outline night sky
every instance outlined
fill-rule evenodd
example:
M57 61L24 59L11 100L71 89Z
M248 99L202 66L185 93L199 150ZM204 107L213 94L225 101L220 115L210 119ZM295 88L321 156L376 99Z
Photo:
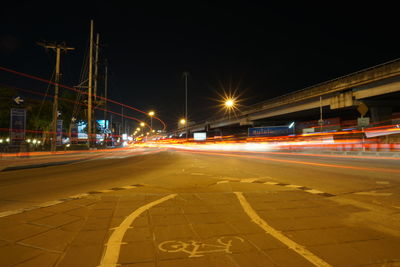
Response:
M95 20L95 31L99 33L103 45L101 57L108 59L110 74L110 98L147 111L151 109L156 110L158 116L174 127L175 122L184 114L184 86L182 72L189 71L189 117L195 121L203 120L219 111L218 99L223 90L236 90L241 95L243 107L283 94L398 58L400 54L400 40L397 6L380 6L375 2L365 2L361 5L350 7L335 1L323 1L321 5L271 5L266 1L181 1L164 1L163 5L156 1L109 1L104 5L100 0L90 5L86 2L60 1L56 5L39 1L25 3L2 5L0 12L0 66L49 79L54 67L54 53L46 51L34 43L41 40L54 41L66 41L67 45L75 47L75 51L62 56L63 83L71 86L78 84L83 58L88 46L90 18ZM0 75L1 84L15 85L18 78ZM138 113L129 113L141 117Z

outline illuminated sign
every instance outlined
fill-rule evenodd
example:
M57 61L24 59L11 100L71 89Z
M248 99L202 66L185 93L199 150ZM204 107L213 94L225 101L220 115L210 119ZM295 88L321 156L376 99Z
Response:
M194 140L197 141L202 141L206 140L207 137L206 132L197 132L199 133L194 133Z

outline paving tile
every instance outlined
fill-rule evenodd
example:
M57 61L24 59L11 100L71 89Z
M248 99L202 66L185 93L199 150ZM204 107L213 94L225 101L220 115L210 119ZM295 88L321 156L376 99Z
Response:
M155 236L155 240L158 241L175 240L185 238L192 238L196 237L196 236L192 229L189 225L168 225L166 226L155 226L153 230Z
M94 231L81 231L77 233L72 242L73 245L78 246L86 246L98 244L105 244L107 239L111 235L112 231L108 230L96 230Z
M27 222L35 220L42 218L48 217L55 214L53 212L49 212L45 211L42 209L37 209L33 210L14 215L8 217L8 219L15 221L22 222Z
M73 216L66 214L57 214L50 216L40 219L34 220L30 223L33 223L37 225L42 225L50 227L59 227L59 226L67 224L71 222L79 220L80 219L75 216Z
M273 263L269 257L262 253L257 251L253 251L255 252L251 252L232 254L231 256L236 264L235 266L252 266L257 267L274 266ZM296 266L298 265L294 265L292 266Z
M241 235L241 236L256 247L261 250L267 250L279 248L286 248L288 247L270 235L266 234L243 234L245 235Z
M344 243L342 244L332 244L309 247L309 250L323 259L330 264L334 266L357 266L368 265L374 262L374 258L368 253L363 252L358 250L350 243Z
M289 231L284 233L287 237L300 244L305 245L317 245L337 243L350 242L369 240L378 238L375 233L366 231L364 232L358 229L347 227L348 228L341 227L343 228L337 228L315 229L307 230Z
M239 233L242 234L258 233L263 235L265 232L262 228L248 219L248 220L244 221L246 220L240 221L230 222L229 225Z
M61 226L58 229L65 231L72 232L77 232L81 230L85 223L85 219L79 219L77 220Z
M181 214L168 214L164 215L153 215L151 216L151 220L152 224L156 226L165 225L186 224L187 224L187 221L185 217Z
M158 267L181 267L179 266L186 267L188 266L193 267L199 267L210 266L210 261L205 258L191 258L189 259L186 258L182 259L162 260L158 262Z
M268 257L275 265L275 266L290 267L297 266L295 267L310 266L314 266L316 265L312 264L304 258L292 250L288 249L284 248L286 249L274 249L265 251L265 252Z
M39 267L37 266L44 267L50 267L54 266L60 256L60 254L47 252L45 252L34 258L19 264L15 265L17 267Z
M232 227L225 223L218 223L214 224L194 224L193 226L194 230L199 236L203 238L214 237L214 236L219 237L229 235L236 235L237 233Z
M95 245L90 245L70 246L67 250L64 256L57 265L57 267L94 267L99 266L104 247L104 244L97 244Z
M268 224L274 228L278 230L288 231L295 230L319 229L322 228L338 228L344 226L337 217L305 217L303 218L290 219L284 218L276 218L268 219Z
M0 247L0 266L14 266L14 265L36 257L43 253L43 251L38 249L23 246L16 244L11 244L9 245Z
M130 242L145 241L149 241L153 239L153 235L149 228L147 227L133 227L129 229L128 230L125 234L123 240L123 242Z
M28 238L44 232L49 230L50 228L49 227L39 226L27 224L18 224L14 226L6 228L7 229L0 229L0 239L6 240L9 241L16 241Z
M380 240L374 240L359 242L353 242L349 244L352 248L358 251L364 255L367 254L375 261L380 262L385 262L400 261L400 241L395 239L382 239Z
M151 215L159 215L176 214L182 214L183 212L181 208L177 206L161 206L157 205L157 206L151 208L149 211Z
M142 263L137 263L125 264L121 264L121 267L156 267L158 266L154 263L156 262L144 262Z
M82 231L87 231L104 230L108 230L110 227L110 218L99 218L89 217L86 221L82 229Z
M155 259L155 255L154 246L152 241L143 241L139 242L136 242L125 244L121 246L121 249L118 262L121 263L130 263L145 262L152 261Z
M217 216L213 213L205 213L203 214L186 214L186 217L190 223L195 224L214 223L222 223L225 221L221 216Z
M25 239L19 242L21 244L42 248L53 251L63 251L71 242L74 237L74 233L64 231L57 229L53 229L44 233L38 234L33 237Z

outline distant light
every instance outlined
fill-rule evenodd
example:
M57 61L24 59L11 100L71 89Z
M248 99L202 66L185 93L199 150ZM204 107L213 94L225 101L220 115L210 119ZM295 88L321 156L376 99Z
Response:
M28 139L26 140L28 144L29 143L31 142L31 139Z
M295 122L292 122L288 127L288 128L292 128L294 126Z
M140 131L140 127L139 127L135 129L137 130L135 131Z
M140 126L144 127L146 125L144 124L146 123L142 122L141 121Z
M66 147L70 147L70 144L67 144Z
M147 114L150 116L154 116L155 114L155 112L153 111L151 111Z
M6 138L6 142L9 142L10 140L10 138Z
M228 108L232 108L235 104L235 103L234 99L230 98L225 101L225 106Z
M37 142L36 138L35 140L34 138L32 141L33 144L36 144Z
M0 143L3 143L3 139L0 139Z
M186 125L186 120L185 119L181 119L180 122L180 124L184 125L185 123Z

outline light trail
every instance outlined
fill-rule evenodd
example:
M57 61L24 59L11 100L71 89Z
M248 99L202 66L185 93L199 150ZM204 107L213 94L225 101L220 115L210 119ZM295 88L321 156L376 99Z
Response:
M58 85L60 87L77 92L87 95L88 93L77 89L72 87L67 86L62 84L58 84L49 80L45 79L32 75L20 72L0 66L0 70L1 70L18 75L28 78L40 81L46 83L54 85ZM100 96L96 96L97 98L128 108L144 114L149 115L144 111L130 106L117 101ZM165 130L167 126L166 125L164 121L163 121L159 118L155 116L152 117L156 119L163 125L163 130Z
M302 161L293 160L277 159L268 158L246 155L232 154L226 153L208 152L189 150L179 150L184 151L189 153L198 154L214 155L221 156L236 157L240 158L255 159L267 161L271 161L284 163L297 164L314 166L321 167L339 168L346 169L350 169L366 171L382 172L389 173L400 173L400 169L377 168L361 167L345 165L335 164L321 163ZM178 150L180 149L175 149Z

